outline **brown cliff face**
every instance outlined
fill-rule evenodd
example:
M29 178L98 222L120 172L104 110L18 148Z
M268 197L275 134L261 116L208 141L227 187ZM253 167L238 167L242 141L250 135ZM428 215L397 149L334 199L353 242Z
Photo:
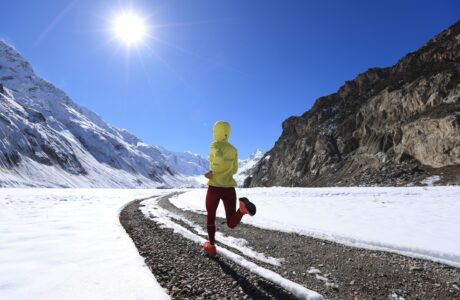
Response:
M409 54L392 67L381 69L371 69L344 84L337 93L318 99L311 110L298 117L291 117L284 121L282 134L271 150L266 153L257 166L251 180L247 180L247 186L306 186L395 185L416 184L430 175L440 175L442 184L460 183L460 21L417 50Z

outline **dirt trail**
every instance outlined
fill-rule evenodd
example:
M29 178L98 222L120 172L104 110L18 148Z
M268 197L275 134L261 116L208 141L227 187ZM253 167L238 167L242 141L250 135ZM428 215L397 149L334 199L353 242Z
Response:
M246 239L254 250L273 257L286 259L280 266L275 266L245 257L257 264L278 273L284 277L320 293L327 299L403 299L460 299L460 269L424 260L411 258L387 252L365 250L300 235L262 229L243 224L232 230L220 224L226 220L217 219L217 230L229 236ZM296 299L292 294L222 257L208 258L197 244L145 217L139 210L141 200L130 203L120 214L120 221L133 240L147 264L161 285L166 288L174 299ZM180 210L170 203L167 195L160 200L159 205L163 208L180 215L204 227L205 215ZM193 231L190 227L176 220L181 225ZM236 249L227 248L241 255Z

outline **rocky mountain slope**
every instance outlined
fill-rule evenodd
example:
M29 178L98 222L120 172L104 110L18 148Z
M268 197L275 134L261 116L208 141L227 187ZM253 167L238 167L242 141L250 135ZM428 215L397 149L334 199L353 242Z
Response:
M29 63L12 47L0 40L0 186L87 187L138 187L183 186L194 185L187 176L205 173L209 165L205 158L189 152L179 153L143 143L140 139L123 129L116 128L107 123L93 112L76 104L61 90L36 75Z
M347 82L335 93L318 99L312 108L301 116L289 118L282 123L283 132L273 148L264 155L246 186L295 186L368 185L394 185L417 184L429 176L438 176L440 184L460 183L460 23L459 21L416 51L407 55L392 67L370 69Z

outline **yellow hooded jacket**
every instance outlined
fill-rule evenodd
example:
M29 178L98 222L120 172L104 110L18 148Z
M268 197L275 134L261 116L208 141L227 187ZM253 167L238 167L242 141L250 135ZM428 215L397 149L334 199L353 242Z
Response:
M219 121L215 123L213 130L213 137L214 141L210 146L210 154L209 158L210 164L210 169L213 173L213 177L208 182L208 186L223 187L237 187L236 181L233 179L233 175L238 171L238 157L236 148L229 143L228 142L230 131L230 126L229 122Z

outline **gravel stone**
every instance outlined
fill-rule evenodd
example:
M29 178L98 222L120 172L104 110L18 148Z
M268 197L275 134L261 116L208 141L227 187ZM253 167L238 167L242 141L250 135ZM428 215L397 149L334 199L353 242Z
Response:
M262 229L242 223L233 230L220 223L225 220L217 218L217 230L227 235L246 239L254 250L270 256L286 259L279 267L246 258L289 279L321 294L327 299L388 299L390 295L397 295L406 299L460 299L459 285L460 269L434 262L400 255L393 253L355 248L332 242L296 234ZM144 217L139 208L140 201L133 201L123 209L120 215L121 223L134 242L139 252L162 287L167 288L173 299L246 299L283 299L296 299L289 292L222 257L213 258L206 256L200 246L167 228L163 228L153 221ZM169 202L167 195L158 202L160 206L184 217L204 227L206 216L201 214L180 210ZM309 274L308 270L320 270ZM217 247L226 247L218 242ZM181 225L193 230L181 222Z

